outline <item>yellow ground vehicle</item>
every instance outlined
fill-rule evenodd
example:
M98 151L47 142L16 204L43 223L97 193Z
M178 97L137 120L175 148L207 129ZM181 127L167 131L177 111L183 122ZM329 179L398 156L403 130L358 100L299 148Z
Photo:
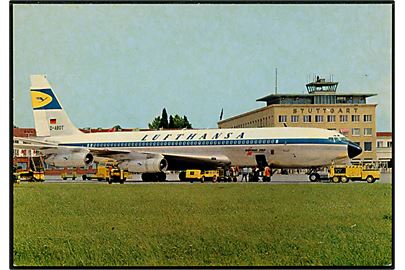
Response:
M191 170L186 170L185 173L185 179L183 180L189 181L193 181L195 180L203 182L207 180L212 180L213 182L217 181L222 180L224 176L224 172L220 169L216 170L199 170L193 169Z
M111 164L98 164L96 174L90 175L82 175L82 179L84 180L89 179L89 180L94 179L98 179L96 180L101 181L105 180L110 184L113 182L118 182L122 184L126 181L127 178L129 178L129 174L128 170L124 170L119 168L114 164L109 163Z
M37 181L43 182L45 179L44 168L43 161L41 157L30 157L23 160L19 160L14 166L13 173L13 177L15 182L22 181L38 182Z
M72 180L75 180L77 178L77 174L76 171L71 172L73 173L67 173L69 172L65 171L60 174L62 175L60 175L63 180L67 180L68 178L72 178Z
M331 182L337 183L341 182L346 184L349 180L356 181L356 180L367 181L368 183L372 183L380 179L380 173L378 169L367 168L361 165L336 165L334 166L330 166L328 172L328 177Z

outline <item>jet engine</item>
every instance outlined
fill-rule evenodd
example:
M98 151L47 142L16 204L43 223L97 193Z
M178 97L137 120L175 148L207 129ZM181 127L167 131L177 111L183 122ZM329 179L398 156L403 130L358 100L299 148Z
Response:
M125 169L129 169L127 170L131 172L148 173L155 173L162 172L166 171L166 170L168 166L168 162L163 158L150 158L150 159L126 161L120 164L119 167Z
M45 162L51 165L58 167L79 167L88 166L92 165L92 164L94 160L94 156L89 152L71 152L73 153L59 154L55 154L45 159Z

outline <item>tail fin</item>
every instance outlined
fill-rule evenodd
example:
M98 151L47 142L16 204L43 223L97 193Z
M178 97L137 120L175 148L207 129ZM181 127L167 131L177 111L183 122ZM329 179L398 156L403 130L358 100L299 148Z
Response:
M71 135L81 133L72 123L54 93L45 75L30 75L31 83L31 87L30 89L31 95L35 126L37 136L54 136Z

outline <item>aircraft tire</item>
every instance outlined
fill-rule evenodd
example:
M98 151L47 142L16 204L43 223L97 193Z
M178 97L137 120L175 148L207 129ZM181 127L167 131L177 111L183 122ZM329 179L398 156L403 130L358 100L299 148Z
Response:
M166 174L163 172L159 172L161 173L157 173L157 178L159 182L165 182L166 180Z
M186 181L186 172L185 171L181 171L178 176L179 180L182 181Z
M147 182L149 181L149 176L148 178L149 175L145 173L142 173L141 176L142 181Z
M82 180L85 181L87 177L85 174L83 175L82 176Z
M309 176L309 180L312 182L318 182L320 178L319 174L315 173L311 173Z

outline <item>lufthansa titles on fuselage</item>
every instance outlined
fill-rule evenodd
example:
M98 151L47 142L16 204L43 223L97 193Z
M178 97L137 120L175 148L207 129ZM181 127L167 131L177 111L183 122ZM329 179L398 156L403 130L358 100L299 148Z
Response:
M140 140L143 141L151 141L164 140L162 141L171 140L205 140L210 139L208 140L229 139L243 139L245 134L244 132L240 132L236 134L232 133L234 132L230 132L224 133L218 132L213 135L208 135L208 133L189 133L187 134L183 133L171 134L173 133L165 134L152 134L154 135L147 134Z

